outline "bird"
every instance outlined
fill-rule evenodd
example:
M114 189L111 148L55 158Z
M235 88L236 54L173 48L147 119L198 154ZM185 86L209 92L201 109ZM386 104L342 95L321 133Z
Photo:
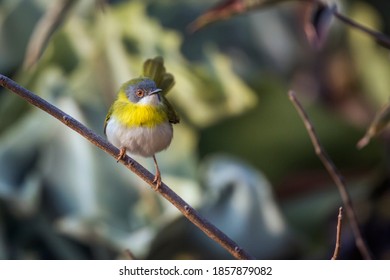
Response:
M117 161L121 160L126 153L148 157L153 157L155 168L155 175L152 183L156 185L156 191L161 185L161 173L159 169L155 154L168 148L173 137L173 129L172 125L180 122L180 118L171 104L166 97L167 92L174 86L175 81L173 75L166 72L163 58L159 56L152 59L148 59L144 62L142 75L125 82L120 88L116 99L109 109L104 122L104 133L110 143L120 149Z

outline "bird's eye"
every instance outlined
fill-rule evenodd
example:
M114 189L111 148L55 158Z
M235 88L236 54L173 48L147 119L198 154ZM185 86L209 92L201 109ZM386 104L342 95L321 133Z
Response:
M140 89L139 88L136 92L136 95L139 97L143 97L144 95L144 90Z

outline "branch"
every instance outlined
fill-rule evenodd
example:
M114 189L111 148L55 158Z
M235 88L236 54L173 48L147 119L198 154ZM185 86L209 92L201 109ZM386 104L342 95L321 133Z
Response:
M334 17L335 17L342 22L347 25L368 35L374 39L377 43L388 49L390 49L390 38L384 34L382 33L369 28L340 13L336 10L334 10L333 13ZM327 7L327 3L326 3L322 0L302 0L305 1L310 1L316 3L321 6L323 7Z
M341 207L339 207L338 219L336 231L336 239L334 253L331 259L331 260L335 260L338 259L340 251L340 247L341 247L340 243L341 235L341 223L343 215L343 208Z
M188 27L189 31L192 33L210 24L221 20L225 20L237 15L238 15L257 9L261 9L276 5L293 0L220 0L215 6L209 9L192 22ZM357 22L338 12L337 9L331 10L332 15L345 24L362 32L365 33L371 37L378 43L390 50L390 38L382 33L371 29ZM322 8L328 8L328 3L323 0L294 0L297 2L307 2L315 4Z
M333 9L329 9L332 13L335 18L352 28L353 28L366 34L372 38L379 44L384 47L388 49L390 49L390 38L386 35L382 33L375 30L371 29L356 21L339 12L338 11L337 9L331 10ZM299 1L306 2L310 2L317 5L322 8L328 8L328 3L323 0L296 0Z
M288 95L291 101L301 117L306 128L315 150L315 152L323 164L337 186L346 210L355 240L356 245L362 255L366 259L371 259L371 254L361 234L358 224L355 211L349 194L347 190L346 185L341 175L336 167L330 158L326 153L319 140L316 134L314 127L299 101L293 91L289 91Z
M239 246L220 230L204 218L200 216L198 212L189 205L166 185L163 182L160 187L156 190L153 181L154 176L136 161L129 156L125 155L120 161L124 166L133 172L147 183L151 188L159 193L179 210L188 219L212 239L217 242L233 256L238 259L254 259L252 256ZM98 135L75 119L45 100L19 85L8 77L0 74L0 85L8 89L21 97L33 105L48 113L85 138L93 144L113 157L118 158L120 150Z
M44 16L40 19L33 32L30 38L27 48L25 59L23 64L25 68L29 68L36 64L36 63L40 57L42 52L50 38L56 30L63 22L73 6L77 2L74 0L57 0L46 12Z
M335 10L334 16L338 19L351 27L352 27L364 33L365 33L371 37L376 40L376 42L390 50L390 41L389 37L388 37L382 33L371 29L355 21L336 11Z

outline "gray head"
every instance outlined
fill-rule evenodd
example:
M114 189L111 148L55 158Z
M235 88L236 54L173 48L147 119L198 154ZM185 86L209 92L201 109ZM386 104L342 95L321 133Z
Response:
M160 93L162 89L157 88L156 84L152 79L144 77L139 77L141 78L136 78L129 81L124 84L122 88L126 95L129 100L134 103L142 103L144 104L157 105L160 101L159 91Z

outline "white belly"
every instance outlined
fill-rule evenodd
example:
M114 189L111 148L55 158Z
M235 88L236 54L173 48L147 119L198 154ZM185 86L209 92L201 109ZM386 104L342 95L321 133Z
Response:
M139 127L129 128L122 125L112 116L107 124L106 133L108 141L118 148L125 147L129 153L146 157L150 157L159 152L165 149L170 145L173 135L172 125L168 122L164 123L152 128L144 127Z

